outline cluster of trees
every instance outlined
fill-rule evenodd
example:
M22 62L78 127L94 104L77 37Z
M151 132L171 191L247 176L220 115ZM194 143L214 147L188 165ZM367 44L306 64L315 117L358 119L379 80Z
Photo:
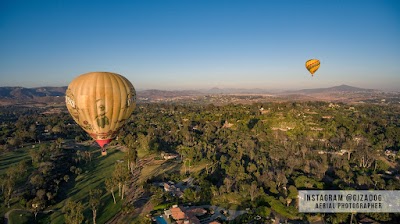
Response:
M59 138L68 139L76 139L77 141L81 141L89 139L88 137L66 112L49 114L50 113L44 113L52 108L36 108L16 106L6 106L0 108L0 150L11 150L29 144L52 140Z
M37 213L42 210L47 206L55 203L64 197L63 192L59 190L67 183L72 172L68 169L73 165L72 154L69 150L64 150L61 146L62 139L58 139L50 143L42 143L39 147L35 147L29 150L30 160L23 160L16 165L13 165L7 168L6 173L0 177L2 188L3 197L1 198L6 206L10 208L10 203L12 199L19 201L19 204L34 212L36 218Z
M124 161L116 164L114 173L104 182L105 190L112 195L114 203L117 203L116 190L120 199L124 199L126 188L137 174L138 152L162 153L167 152L179 154L187 175L192 175L198 188L186 188L182 199L175 198L156 187L144 187L157 196L157 203L173 202L180 203L214 204L229 207L252 208L256 214L265 216L272 211L288 218L303 219L305 215L297 213L296 204L297 190L306 189L400 189L400 181L395 178L399 169L399 159L395 157L388 158L383 154L386 149L399 156L400 142L400 108L395 106L330 104L322 102L287 102L244 105L231 104L222 106L207 105L139 104L129 122L119 133L116 144L125 145L127 149ZM48 205L66 198L59 191L61 184L68 188L69 178L82 173L83 164L90 163L93 155L90 151L65 149L62 142L66 139L73 139L79 141L90 138L74 123L66 111L56 114L44 114L44 109L4 107L0 112L0 145L3 150L12 150L28 143L43 142L29 152L31 160L11 167L1 178L2 201L7 206L15 193L17 183L26 182L21 199L26 206L38 211ZM67 223L81 223L80 210L83 205L78 202L68 201L65 211ZM324 216L327 220L339 222L350 219L348 215L332 214ZM175 173L165 173L161 179L179 181L185 177ZM386 221L396 218L393 214L369 215L377 220ZM91 206L94 221L95 221L98 202L92 201ZM191 166L205 166L201 172L191 172ZM31 169L29 175L23 176L27 169Z
M131 177L130 173L129 172L129 168L125 167L123 163L117 163L115 166L114 171L112 177L107 178L105 181L105 185L106 189L110 192L113 198L114 204L116 204L115 190L118 189L118 195L123 201L125 193L125 189Z
M63 208L64 216L64 220L66 224L78 224L82 223L85 219L84 215L84 207L82 203L83 202L77 202L70 200L72 199L67 199ZM97 189L91 189L89 192L89 199L88 203L90 208L92 212L92 224L96 224L97 213L99 208L101 204L101 200L100 200L103 193L104 192L100 189L96 188Z
M26 177L26 168L27 166L25 162L21 162L16 165L13 165L8 168L5 173L0 178L1 192L3 197L2 198L6 207L10 208L10 203L14 193L16 184L19 182L23 181L24 177Z
M18 107L0 107L0 143L1 153L14 150L16 154L27 155L26 159L21 159L20 163L10 166L0 177L0 184L1 188L0 203L8 208L13 204L17 204L33 212L35 216L46 208L66 199L66 193L75 183L75 178L91 166L93 157L95 153L87 147L77 147L72 141L79 141L91 138L75 124L66 110L60 113L44 113L46 109ZM88 203L93 215L93 223L97 216L97 211L100 206L100 199L103 194L110 191L114 194L114 190L119 189L119 198L124 199L127 182L135 171L134 167L137 155L135 150L128 150L125 154L126 163L116 163L115 170L112 176L105 181L104 188L92 189L88 199ZM66 223L82 223L85 206L80 202L68 200L63 210ZM128 146L134 144L132 137L127 136L124 143Z
M65 139L71 139L78 140L78 141L89 138L73 121L66 111L61 113L43 113L52 108L30 108L14 106L0 107L0 153L12 150L22 152L16 153L23 155L27 153L29 160L23 159L17 165L13 165L7 168L6 172L0 176L1 194L0 200L4 206L9 207L11 203L18 202L19 205L33 212L36 218L38 213L48 206L65 199L65 191L69 186L70 179L82 173L82 168L78 167L82 160L87 161L91 161L91 153L77 150L76 152L64 146Z
M384 157L384 150L390 150L397 154L400 148L400 108L393 106L332 104L321 102L313 102L295 103L286 103L270 103L247 105L227 105L223 106L203 105L164 105L156 104L140 105L129 123L120 133L118 140L122 145L128 133L134 140L136 149L158 152L174 152L179 154L189 173L191 165L207 164L203 173L189 174L196 177L197 183L203 190L196 192L192 189L185 191L182 202L207 203L229 206L235 205L243 207L257 208L267 206L280 214L290 218L302 218L297 212L295 198L299 189L383 189L392 190L400 188L400 182L396 177L399 167L398 160ZM325 219L344 221L350 217L332 214ZM374 218L383 221L390 220L394 215L382 215ZM164 194L164 201L175 200ZM159 190L153 190L155 194L160 194Z

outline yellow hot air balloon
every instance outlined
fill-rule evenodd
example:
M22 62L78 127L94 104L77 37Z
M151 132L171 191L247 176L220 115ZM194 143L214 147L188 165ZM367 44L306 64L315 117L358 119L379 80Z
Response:
M307 61L306 61L305 65L307 69L311 74L313 77L313 74L317 71L320 66L320 61L317 59L311 59Z
M123 126L134 110L136 105L136 93L132 84L124 77L118 74L106 72L91 72L76 77L69 85L66 92L66 103L68 111L76 122L99 144L102 149L102 154L105 155L104 145L109 143L112 139L116 137L118 130Z

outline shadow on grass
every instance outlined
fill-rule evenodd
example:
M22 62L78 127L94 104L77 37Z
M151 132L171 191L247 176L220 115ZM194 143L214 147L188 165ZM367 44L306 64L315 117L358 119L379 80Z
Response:
M9 216L9 224L44 224L51 223L50 218L50 213L44 213L42 212L38 213L36 219L35 218L33 213L29 211L23 210L18 210L11 212Z
M92 212L88 204L89 198L89 190L97 188L103 190L103 198L106 200L100 208L97 217L98 223L104 223L115 215L114 209L110 209L109 206L114 206L113 201L105 198L108 195L104 186L104 181L107 177L111 176L114 169L114 165L119 158L120 160L123 156L122 152L115 150L109 150L107 156L100 156L101 153L93 154L92 161L87 163L83 160L77 167L81 168L83 172L76 178L70 178L68 185L65 189L63 200L54 207L56 210L51 216L51 223L64 223L62 208L66 199L70 198L72 200L76 202L81 202L84 206L84 214L85 218L90 224L92 221ZM104 215L99 213L105 213L105 218L103 218Z

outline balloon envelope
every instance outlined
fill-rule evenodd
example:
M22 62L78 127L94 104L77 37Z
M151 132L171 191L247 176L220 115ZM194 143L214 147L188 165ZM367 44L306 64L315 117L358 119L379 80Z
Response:
M306 61L305 65L307 69L312 75L313 77L313 74L317 71L320 66L320 61L317 59L311 59L307 61Z
M126 78L118 74L106 72L91 72L76 77L69 85L66 92L66 105L69 112L75 121L102 147L116 137L118 131L126 122L134 110L136 105L136 93L134 87Z

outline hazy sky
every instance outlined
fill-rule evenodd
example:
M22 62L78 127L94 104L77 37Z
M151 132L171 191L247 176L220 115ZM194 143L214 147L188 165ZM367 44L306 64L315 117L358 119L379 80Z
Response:
M231 88L292 89L326 87L344 84L360 87L393 90L400 90L400 1L370 0L303 0L158 0L127 1L53 0L0 0L0 86L22 86L27 87L68 85L77 75L93 71L108 71L118 73L128 78L137 89L157 88L162 89ZM312 58L320 59L321 66L313 78L305 68L305 61Z

